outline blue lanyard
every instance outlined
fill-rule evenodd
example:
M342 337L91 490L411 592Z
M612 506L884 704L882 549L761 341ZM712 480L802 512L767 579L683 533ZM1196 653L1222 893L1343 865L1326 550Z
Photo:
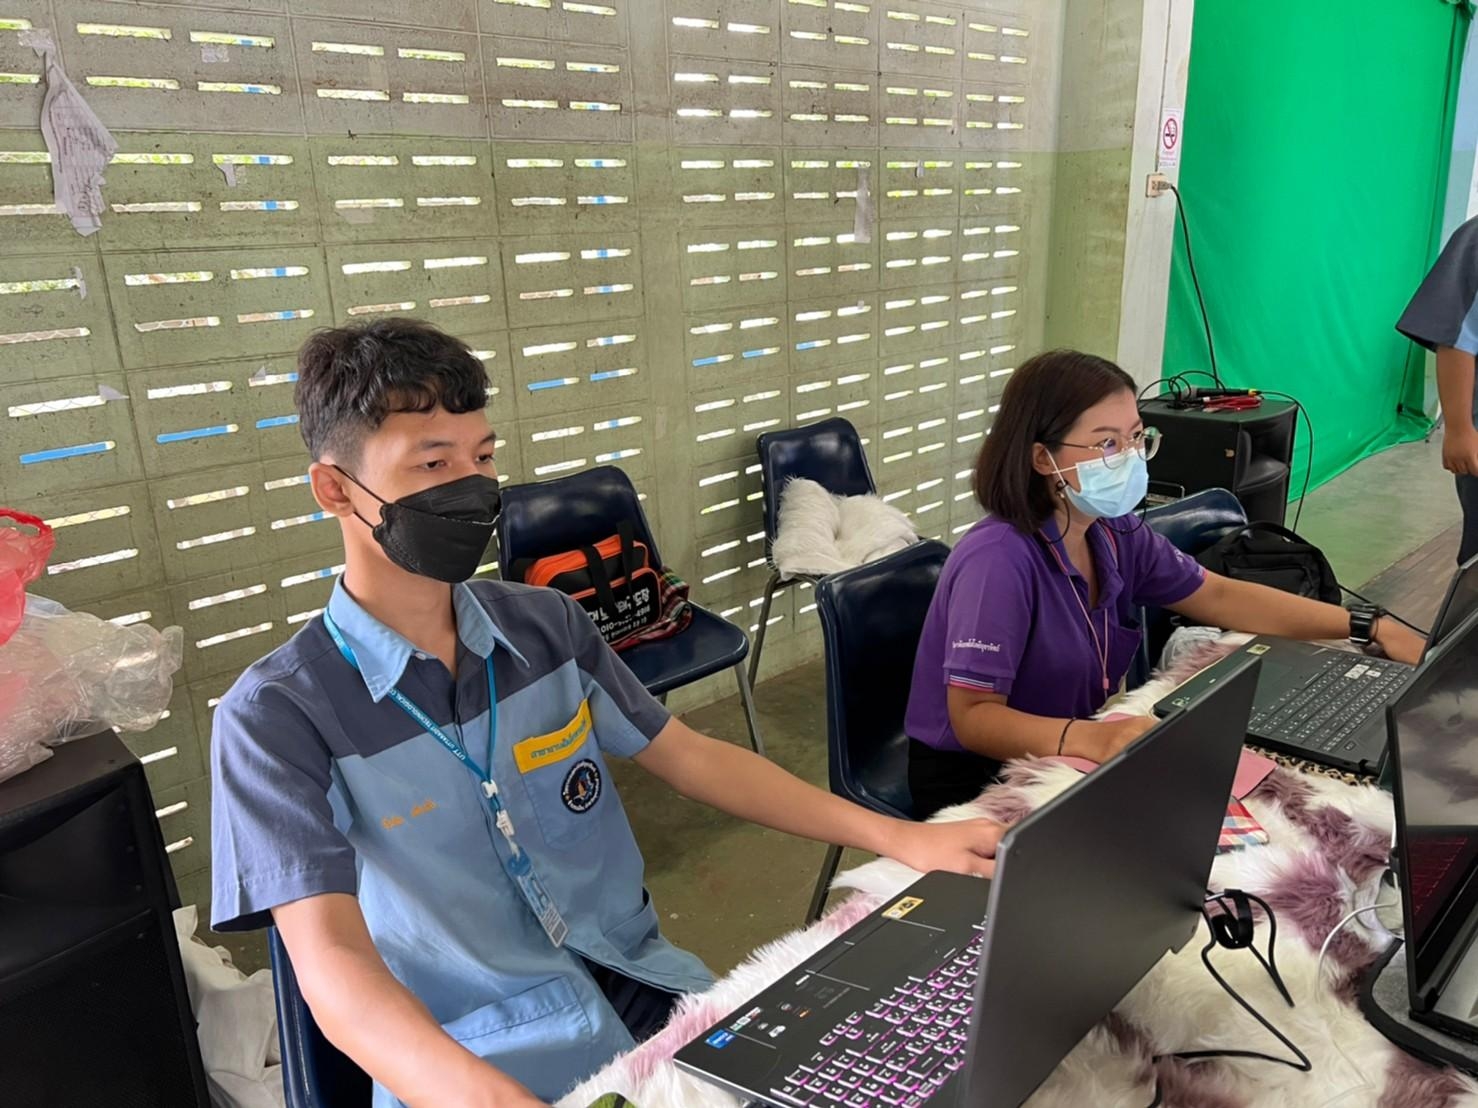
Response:
M460 743L447 734L425 711L393 685L387 694L392 701L437 741L476 777L493 814L495 824L505 840L512 855L503 864L554 947L562 947L569 931L557 906L534 871L530 858L521 848L515 838L511 817L502 802L492 775L475 761ZM489 759L495 750L497 724L497 701L493 660L491 654L484 660L489 692ZM323 622L342 656L357 671L361 671L357 658L326 607L322 613Z
M386 696L433 737L476 777L494 813L496 823L517 856L521 851L514 839L511 821L503 805L491 773L483 768L466 750L463 746L448 734L418 705L393 685ZM489 693L489 753L491 758L496 743L497 723L497 702L493 660L491 654L484 660ZM357 671L361 670L357 658L326 607L322 613L324 624L342 656Z

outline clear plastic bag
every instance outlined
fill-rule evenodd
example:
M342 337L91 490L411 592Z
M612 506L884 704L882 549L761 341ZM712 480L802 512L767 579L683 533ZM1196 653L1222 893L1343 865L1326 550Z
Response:
M182 664L183 632L178 626L161 632L143 623L121 628L91 615L71 611L54 602L30 594L24 598L24 614L17 629L0 646L0 782L51 757L49 746L112 728L124 731L146 730L157 723L172 697L174 675Z

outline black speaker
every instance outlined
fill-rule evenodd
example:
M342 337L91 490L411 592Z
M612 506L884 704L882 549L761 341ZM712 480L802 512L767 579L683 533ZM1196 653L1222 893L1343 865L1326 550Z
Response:
M1176 408L1172 399L1161 397L1140 402L1140 412L1145 425L1155 427L1164 434L1160 449L1148 465L1152 491L1178 498L1213 487L1231 491L1241 503L1250 521L1284 523L1289 495L1297 406L1289 402L1263 400L1258 408L1243 411L1207 412L1198 407Z
M208 1108L209 1100L172 915L178 899L143 768L112 732L62 745L48 761L0 784L0 1091L5 1108Z

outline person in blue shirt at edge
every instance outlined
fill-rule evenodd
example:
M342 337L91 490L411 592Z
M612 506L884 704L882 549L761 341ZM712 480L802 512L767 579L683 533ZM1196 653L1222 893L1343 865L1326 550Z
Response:
M989 875L1001 827L984 819L929 826L888 819L802 782L763 757L692 731L645 691L573 601L557 591L495 581L468 583L484 557L500 507L484 367L464 343L418 320L389 319L315 334L301 350L295 396L315 500L341 523L346 565L322 617L245 671L219 703L213 722L213 927L222 931L278 927L316 1023L376 1081L374 1105L521 1108L550 1101L664 1024L679 994L705 989L714 979L699 959L667 943L643 885L643 861L606 766L610 757L630 758L687 797L784 832L882 853L916 869Z

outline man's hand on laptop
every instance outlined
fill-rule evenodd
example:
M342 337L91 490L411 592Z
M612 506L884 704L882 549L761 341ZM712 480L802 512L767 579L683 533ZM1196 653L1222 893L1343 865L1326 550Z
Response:
M994 854L1006 827L987 818L938 823L897 823L884 854L920 872L942 871L984 877L992 876L995 867Z

